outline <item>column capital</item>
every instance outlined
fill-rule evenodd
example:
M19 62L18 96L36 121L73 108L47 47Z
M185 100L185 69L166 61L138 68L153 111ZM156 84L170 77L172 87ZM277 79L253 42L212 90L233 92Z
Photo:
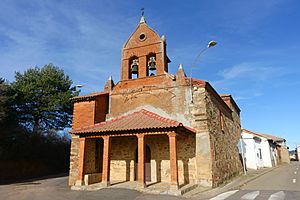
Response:
M173 131L166 134L170 137L176 137L177 133L174 131Z
M102 137L103 140L107 140L111 137L108 135L104 135L106 136L102 136Z
M136 134L137 138L144 138L145 134L137 134L137 136Z

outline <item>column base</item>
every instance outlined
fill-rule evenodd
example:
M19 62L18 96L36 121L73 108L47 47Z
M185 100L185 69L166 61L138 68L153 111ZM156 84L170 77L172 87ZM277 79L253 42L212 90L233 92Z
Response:
M178 184L171 184L170 189L171 190L178 190L179 188Z
M141 182L137 182L137 188L144 189L142 188L146 188L146 184Z
M76 186L81 186L85 185L85 184L83 180L76 180L75 185Z
M182 193L179 189L179 188L178 184L171 184L170 188L168 192L168 194L174 195L177 196L182 195Z
M109 187L111 185L110 182L111 181L102 181L101 184L101 186L105 187Z

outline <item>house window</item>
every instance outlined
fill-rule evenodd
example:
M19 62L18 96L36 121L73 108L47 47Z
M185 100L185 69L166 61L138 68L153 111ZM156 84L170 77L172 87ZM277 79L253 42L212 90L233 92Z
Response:
M259 155L258 155L261 160L262 158L262 154L261 149L257 149L259 150Z

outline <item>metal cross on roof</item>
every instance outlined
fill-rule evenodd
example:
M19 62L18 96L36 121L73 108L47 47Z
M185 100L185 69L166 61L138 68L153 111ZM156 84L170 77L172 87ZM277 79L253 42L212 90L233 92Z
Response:
M141 11L142 16L144 16L144 8L142 6Z

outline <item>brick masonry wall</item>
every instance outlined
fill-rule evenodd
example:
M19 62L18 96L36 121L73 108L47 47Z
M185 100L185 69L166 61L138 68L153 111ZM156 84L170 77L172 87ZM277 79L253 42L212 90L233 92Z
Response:
M139 78L146 77L147 70L146 65L147 67L147 56L150 53L154 53L156 56L156 66L157 74L164 74L166 62L165 63L166 57L165 50L164 46L165 46L164 42L160 39L159 35L153 30L145 23L140 23L134 33L130 37L122 50L122 59L121 76L121 80L128 80L130 76L129 73L130 69L130 65L129 60L134 56L138 57L139 63ZM141 41L140 37L141 33L145 35L145 39Z
M94 124L95 116L95 100L90 100L92 101L84 101L76 102L74 103L73 114L72 128L74 129Z
M95 106L95 110L98 112L95 112L95 118L94 123L97 123L102 122L106 120L106 115L108 111L108 96L104 95L102 95L97 97L96 96Z

